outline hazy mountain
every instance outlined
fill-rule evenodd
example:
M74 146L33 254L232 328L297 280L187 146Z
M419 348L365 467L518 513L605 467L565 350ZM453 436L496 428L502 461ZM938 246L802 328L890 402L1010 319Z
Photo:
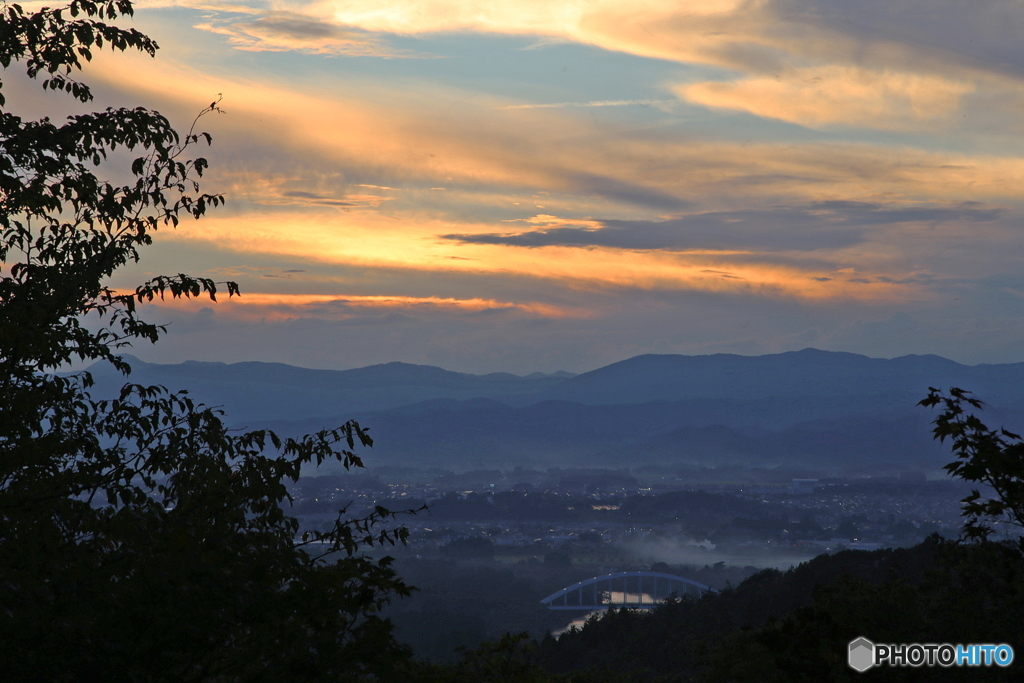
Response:
M854 354L806 349L802 351L760 356L743 356L728 354L701 356L665 355L642 355L581 374L558 384L545 392L545 397L589 403L640 403L653 401L724 398L735 399L881 395L895 392L923 396L929 386L960 386L1000 403L1024 399L1024 363L968 366L933 355L912 355L891 359L876 359Z
M306 433L357 418L376 438L373 460L380 464L426 464L457 468L484 466L588 464L619 467L653 463L747 464L753 466L795 465L853 472L878 469L933 469L948 460L948 451L931 441L928 411L915 406L931 386L968 388L993 406L983 416L991 423L1024 430L1024 364L965 366L937 356L909 356L888 360L808 349L798 352L752 357L721 354L709 356L643 355L575 376L565 373L518 376L501 373L480 376L397 362L346 371L321 371L267 363L186 363L164 366L133 360L133 382L189 389L198 400L225 407L230 424L249 427L271 426L287 434ZM113 394L124 380L110 371L94 368L100 394Z
M951 460L949 450L931 438L930 415L923 410L891 419L877 415L858 415L835 420L817 420L800 423L775 432L756 434L742 433L721 425L677 429L619 451L601 454L598 458L610 462L623 459L640 459L649 464L671 464L684 462L706 465L784 466L844 472L848 474L891 473L906 470L933 470Z
M223 406L232 421L247 423L271 420L294 420L387 409L440 398L456 399L510 397L522 394L534 394L575 375L564 372L550 374L534 373L527 378L505 373L478 375L453 372L434 367L396 362L343 371L306 369L277 363L245 362L231 364L193 361L170 365L147 363L126 355L133 369L130 381L137 384L166 386L171 389L187 389L192 395L208 405ZM126 380L107 365L99 363L90 368L96 380L95 396L113 396Z
M865 404L852 400L844 408L835 401L802 414L794 409L800 402L719 403L714 406L695 406L693 402L589 406L578 403L548 401L524 407L507 406L492 400L479 399L468 401L434 401L392 410L350 416L369 426L377 441L373 460L386 465L409 464L462 468L528 466L594 466L619 468L650 464L746 465L757 467L787 466L849 471L935 469L949 460L948 450L931 440L930 413L909 403L898 410L867 412ZM287 434L308 433L324 427L323 420L270 423L266 425ZM750 415L765 414L784 414L773 428L750 425ZM822 418L817 415L841 413L839 418ZM331 424L340 424L345 418L339 415Z

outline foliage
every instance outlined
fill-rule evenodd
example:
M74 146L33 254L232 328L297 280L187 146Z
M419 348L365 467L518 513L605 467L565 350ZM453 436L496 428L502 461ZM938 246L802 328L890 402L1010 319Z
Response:
M940 406L943 410L934 420L933 437L943 442L949 438L957 459L943 467L952 475L969 482L980 482L990 487L995 495L991 498L985 497L976 489L962 501L962 514L967 518L963 528L963 535L970 540L987 539L994 531L992 523L1005 523L1024 528L1024 440L1018 435L1001 428L997 430L989 429L976 415L967 413L968 408L980 409L983 404L969 392L952 387L948 394L936 388L930 388L929 395L918 404L928 407Z
M1022 634L1018 616L1024 604L1024 558L1014 545L992 543L962 544L933 538L911 552L922 554L931 566L895 566L889 577L879 582L859 572L847 574L815 588L813 603L752 629L736 630L712 650L707 668L698 679L706 683L722 681L775 681L784 682L857 681L863 676L847 666L845 649L851 640L863 636L877 643L1013 643L1016 648ZM925 672L904 667L876 672L887 680L1008 680L1007 671L974 668L968 676L962 669L934 667Z
M475 651L465 651L464 658L457 669L460 676L456 679L474 683L540 683L548 678L536 663L536 644L529 641L529 633L524 632L517 634L506 633L497 642L484 644Z
M376 531L374 524L394 514L380 507L362 519L347 519L342 509L331 529L299 535L298 522L285 511L292 500L285 484L296 481L303 465L333 459L347 467L362 466L355 447L373 445L367 431L354 422L293 441L267 431L231 433L218 411L161 388L126 384L117 397L94 400L88 371L70 376L54 374L73 361L108 362L127 375L131 370L117 351L139 339L155 342L165 330L139 318L138 305L158 298L238 295L237 285L183 275L157 277L130 292L117 292L106 283L117 269L138 259L158 228L201 216L224 199L200 191L198 182L208 162L188 154L211 136L191 130L181 137L159 112L122 108L69 117L64 123L22 119L0 98L0 539L0 657L8 680L84 680L127 681L356 680L393 675L407 655L378 612L390 596L410 593L385 560L375 561L359 553L361 545L405 541L405 529ZM65 7L28 12L16 4L0 7L0 62L6 68L22 63L29 78L44 77L42 86L89 103L93 94L75 75L98 48L156 53L157 44L139 32L106 23L133 14L129 0L74 0ZM131 181L121 184L102 180L94 173L111 152L123 148L140 155L130 166ZM220 111L215 101L203 113Z
M396 569L402 577L417 587L416 599L392 603L385 613L395 625L396 637L412 648L415 658L436 663L454 663L460 658L455 651L460 647L474 650L486 641L496 639L506 632L518 633L524 631L537 634L564 626L567 613L548 610L538 598L593 575L592 571L545 567L539 563L486 563L453 561L448 559L416 558L405 557L396 561Z
M456 664L441 664L419 663L416 668L416 679L422 683L556 683L556 679L545 673L537 662L537 644L531 641L527 632L517 634L507 633L496 641L483 643L474 650L460 646L461 660Z

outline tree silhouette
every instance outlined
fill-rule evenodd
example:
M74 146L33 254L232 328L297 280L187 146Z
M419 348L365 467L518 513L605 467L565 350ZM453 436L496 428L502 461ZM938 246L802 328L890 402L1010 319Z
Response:
M163 388L125 384L118 397L94 400L89 373L55 374L72 361L109 362L127 376L131 369L117 352L137 340L157 341L165 329L139 318L139 305L166 296L189 298L238 295L237 285L182 274L156 277L131 292L117 292L106 283L117 269L138 259L157 229L200 216L223 201L219 195L201 193L198 181L208 163L191 150L211 137L192 128L181 137L161 114L141 108L108 109L55 121L22 119L0 95L0 611L0 660L5 680L201 681L385 679L408 656L377 611L392 596L410 592L385 560L374 561L359 551L365 544L404 542L406 530L374 527L394 514L380 507L366 517L350 520L342 509L330 530L299 535L298 521L287 514L287 482L296 480L303 464L337 460L347 468L362 464L354 449L373 442L356 422L299 439L282 439L270 431L231 433L218 412ZM20 65L44 87L89 103L93 93L76 76L97 48L135 49L153 56L158 45L144 34L108 23L133 13L129 0L74 0L65 7L28 12L17 4L0 6L0 61L5 69ZM141 155L130 166L132 181L121 185L102 180L94 172L119 147ZM96 330L84 324L90 318L100 321ZM215 101L203 113L220 111Z
M950 440L956 459L944 467L951 475L973 483L981 482L989 487L996 496L986 499L978 489L962 500L962 513L966 518L963 529L964 537L972 540L987 539L994 531L992 524L1004 522L1024 529L1024 440L1018 435L1001 428L997 430L990 429L975 415L966 411L971 408L980 409L984 404L967 391L952 387L948 394L936 388L930 388L929 395L918 404L928 407L940 406L943 410L934 421L933 436L940 441Z

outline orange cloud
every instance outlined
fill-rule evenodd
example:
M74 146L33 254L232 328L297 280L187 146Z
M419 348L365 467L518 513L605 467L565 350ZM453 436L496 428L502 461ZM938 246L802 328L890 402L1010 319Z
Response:
M484 95L468 100L465 92L398 83L394 87L360 84L311 92L296 86L219 78L187 68L137 59L119 59L103 65L108 80L161 99L174 92L174 108L182 109L182 102L206 102L212 93L224 92L229 117L219 117L210 183L220 182L234 201L284 205L348 202L354 207L384 207L396 217L431 193L434 207L466 207L474 202L491 207L546 207L546 211L638 217L675 212L688 202L700 201L705 208L790 199L931 199L998 201L1021 198L1024 163L1017 155L947 153L864 143L744 143L653 131L601 129L567 109L494 110L501 100ZM837 96L829 102L783 105L785 89L766 92L762 100L751 97L747 105L769 115L811 122L845 121L841 112L848 102L837 85ZM938 81L923 81L919 92L894 74L892 99L877 106L904 107L904 122L932 110L944 116L955 107L954 96L937 95ZM729 92L694 85L693 96L723 106L740 106ZM349 190L350 177L358 183L396 188L387 194ZM223 145L236 150L234 159L215 159ZM442 201L434 188L447 188ZM871 90L866 80L857 92Z
M746 111L758 116L777 119L812 127L840 124L887 129L919 129L923 123L948 123L957 112L963 97L974 90L974 85L968 81L931 75L871 70L849 66L832 65L796 70L777 77L752 77L729 83L713 82L680 86L675 89L687 101L711 107Z
M364 0L325 0L304 4L282 0L266 10L206 2L154 0L143 6L188 6L203 10L210 19L198 27L224 35L236 48L248 50L292 50L316 54L393 57L412 56L388 47L389 34L412 35L469 32L527 36L592 45L608 50L690 64L701 64L738 70L740 77L731 81L678 84L673 89L690 101L813 126L837 123L884 129L906 129L923 122L944 123L965 97L973 93L991 106L995 103L1009 122L1019 108L1022 80L1001 58L987 61L954 46L944 49L914 39L918 11L913 3L897 3L888 15L897 25L881 32L843 22L840 11L808 3L801 12L778 0L647 0L635 3L601 0L397 0L383 4ZM994 13L947 5L936 15L949 14L948 21L963 24L965 46L983 42ZM504 107L546 107L609 106L630 102L612 100L547 104L508 104ZM1002 7L1007 25L1019 19L1015 12ZM1013 101L1003 101L1008 90L1017 91ZM849 12L873 12L854 7Z
M582 309L555 306L540 302L505 302L492 299L474 298L462 299L450 297L420 296L295 294L258 292L244 292L241 296L222 298L219 303L227 306L226 312L238 315L247 315L287 317L324 314L323 304L332 304L336 306L329 311L331 318L352 317L351 309L414 310L445 309L462 312L477 312L493 310L513 310L544 318L571 318L588 317L589 313ZM155 305L164 306L194 308L196 302L186 299L169 298L155 301ZM120 294L127 294L134 290L116 290Z
M596 45L608 49L682 61L708 61L708 54L722 44L721 29L731 25L732 35L748 39L751 34L743 25L755 25L765 2L761 0L708 0L682 3L672 0L651 0L626 6L613 0L564 0L560 3L541 0L492 1L476 0L401 0L384 4L355 0L326 0L305 7L305 12L331 18L341 24L358 27L368 31L409 34L467 31L542 36Z
M382 4L363 0L325 0L302 6L303 17L379 36L390 34L417 35L450 32L492 33L538 37L552 41L568 41L651 58L734 69L742 75L736 81L677 85L675 90L691 101L812 126L837 123L883 129L907 129L922 122L945 123L966 94L1003 95L1008 89L1021 91L1021 78L999 58L986 61L952 45L947 50L915 40L918 8L911 3L898 3L889 14L897 26L881 32L843 22L843 12L807 3L801 12L778 0L648 0L631 4L608 0L399 0ZM948 21L963 24L965 46L984 42L987 25L968 10L947 5L935 14L949 13ZM505 105L518 107L609 106L627 101ZM1012 102L998 102L1006 118L1015 117L1020 93ZM872 7L848 9L851 14L874 12ZM1008 24L1020 18L1004 8Z
M674 291L705 291L776 297L888 300L925 295L923 286L906 279L886 261L898 247L883 240L869 246L831 251L814 263L783 253L754 264L750 255L736 252L641 253L623 249L552 247L520 249L497 245L461 245L437 239L440 234L502 232L511 216L538 226L592 222L592 216L646 219L679 212L689 202L703 209L842 199L894 202L972 201L1021 202L1024 185L1024 162L1019 157L927 151L863 143L741 143L674 132L591 128L572 109L498 110L507 101L485 94L467 101L467 92L402 82L391 85L351 83L351 87L321 88L221 77L172 63L120 57L101 64L105 80L184 111L183 102L207 102L212 93L225 92L228 115L210 122L218 127L206 189L226 191L230 203L197 225L186 223L165 239L202 249L211 244L243 254L274 254L369 269L401 269L422 274L451 273L531 279L565 290L621 288ZM835 275L836 264L857 267L859 276ZM906 85L906 97L927 101Z
M295 51L328 56L403 58L416 56L409 52L394 49L379 37L364 31L355 30L312 16L283 11L271 11L255 17L243 15L241 19L230 10L226 10L232 14L226 17L217 13L215 20L197 24L195 28L226 36L230 45L240 50L251 51L270 51L274 52Z
M698 250L690 252L635 251L610 248L580 248L553 246L540 249L509 248L501 245L440 243L435 235L450 232L452 225L444 222L418 223L416 232L411 232L400 222L367 214L338 215L334 218L299 216L250 216L244 221L213 217L204 220L201 227L187 224L161 239L200 245L207 241L227 250L307 259L368 270L377 269L408 273L424 283L429 282L431 274L456 273L477 277L521 278L538 284L545 283L555 291L622 289L661 291L701 291L773 297L819 299L892 300L908 296L923 296L924 288L906 277L905 272L872 269L870 259L850 258L859 264L856 271L836 274L834 267L787 265L752 258L749 252ZM414 297L353 298L373 305L394 305L415 301L447 305L448 298ZM509 302L510 306L524 306L548 315L533 303ZM317 295L308 301L326 301L340 298L333 295ZM480 232L494 229L492 224L483 224L473 228ZM505 306L503 302L486 301L488 306ZM302 283L288 285L292 291Z

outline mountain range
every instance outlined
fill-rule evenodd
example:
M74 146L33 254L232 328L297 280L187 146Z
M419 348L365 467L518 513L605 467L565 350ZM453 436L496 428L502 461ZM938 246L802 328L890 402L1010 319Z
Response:
M981 418L992 426L1024 429L1024 363L967 366L931 355L878 359L855 354L809 350L761 356L718 355L642 355L577 375L564 372L520 376L504 373L475 375L397 362L344 371L318 370L261 362L152 364L130 357L133 383L188 390L195 399L224 408L229 424L242 428L270 427L289 435L307 433L355 419L369 428L376 442L368 463L397 466L437 466L460 470L485 467L554 466L636 467L642 465L793 467L838 474L935 470L950 459L949 450L931 440L930 413L916 405L931 386L968 388L988 404ZM108 366L90 367L96 382L94 397L113 396L125 380Z

